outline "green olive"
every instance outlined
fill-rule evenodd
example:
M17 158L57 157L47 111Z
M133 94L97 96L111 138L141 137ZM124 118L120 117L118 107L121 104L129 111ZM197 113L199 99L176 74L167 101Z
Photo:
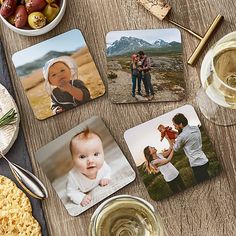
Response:
M46 25L46 17L40 12L35 12L31 13L28 17L28 22L31 28L36 29L42 28L42 27Z
M46 16L47 19L48 24L49 23L56 17L60 10L60 8L57 4L53 3L49 4L44 8L45 9L41 12Z

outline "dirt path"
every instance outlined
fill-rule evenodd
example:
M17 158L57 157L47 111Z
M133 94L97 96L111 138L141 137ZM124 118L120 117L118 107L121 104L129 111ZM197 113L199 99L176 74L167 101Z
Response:
M108 90L110 99L114 102L117 103L127 103L134 102L137 100L133 97L132 96L132 82L131 75L128 73L124 71L114 71L114 73L116 73L118 77L115 79L109 79L109 88Z
M119 71L115 70L113 71L116 75L117 73L117 78L113 79L108 79L109 85L109 96L113 103L132 103L139 102L136 98L132 97L132 83L131 74L124 71L118 70ZM174 89L170 89L167 87L159 86L163 84L163 80L165 80L165 84L169 80L161 77L163 76L156 76L153 74L151 74L152 78L152 82L154 90L155 95L151 102L177 101L181 100L184 96L184 90L177 87ZM145 92L143 82L141 91L144 96Z

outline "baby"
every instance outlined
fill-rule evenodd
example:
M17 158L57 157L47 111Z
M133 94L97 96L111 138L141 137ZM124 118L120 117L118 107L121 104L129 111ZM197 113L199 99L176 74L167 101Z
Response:
M174 143L176 138L177 138L178 134L178 132L171 129L173 128L168 126L166 128L164 125L160 124L158 127L158 129L161 133L161 141L160 139L161 143L165 137L168 141L171 147L172 146L173 146Z
M45 88L48 93L51 97L51 101L52 103L51 108L54 114L56 114L74 107L84 103L90 100L90 93L89 91L81 80L78 80L78 68L75 62L71 57L67 56L63 56L56 58L52 59L46 63L43 69L43 73L45 81Z
M104 160L104 156L103 145L101 139L98 134L87 129L72 138L70 144L70 151L72 156L73 162L73 167L68 175L67 188L67 195L75 204L79 204L84 207L90 203L93 198L87 193L99 185L104 186L108 185L110 181L110 177L111 169Z

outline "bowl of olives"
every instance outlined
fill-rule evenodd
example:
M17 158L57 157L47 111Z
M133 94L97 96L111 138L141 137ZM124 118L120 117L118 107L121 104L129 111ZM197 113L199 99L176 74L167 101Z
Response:
M59 23L63 16L65 12L66 6L66 0L0 0L0 17L6 26L15 32L22 35L31 36L35 36L44 34L51 30Z

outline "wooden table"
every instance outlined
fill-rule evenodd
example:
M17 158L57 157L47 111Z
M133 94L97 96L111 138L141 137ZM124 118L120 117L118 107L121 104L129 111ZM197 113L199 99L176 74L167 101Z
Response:
M198 43L197 39L182 31L182 37L184 48L184 69L187 86L187 98L180 102L128 105L116 105L109 102L107 94L101 98L82 106L78 109L74 109L58 116L42 121L38 121L34 117L20 82L16 75L11 59L12 54L22 49L74 28L80 28L85 37L105 84L107 85L106 76L105 38L107 32L114 30L131 29L166 28L174 26L166 22L158 20L137 4L135 0L70 0L63 21L52 31L45 35L37 37L27 37L18 35L7 28L1 23L1 37L6 53L14 89L16 94L26 141L36 175L46 184L50 197L42 203L50 235L60 236L87 235L90 218L97 205L78 217L69 216L46 177L36 162L34 156L36 150L83 121L94 115L101 116L110 129L112 134L134 168L134 163L123 138L123 134L125 130L187 103L193 104L197 110L201 120L215 147L219 158L223 165L223 171L221 175L209 181L168 199L157 203L150 199L144 186L138 177L133 183L119 191L115 194L132 194L143 198L149 201L156 207L162 218L168 235L212 235L217 236L236 235L236 154L236 126L226 127L215 126L203 117L197 108L195 97L196 91L200 87L199 76L201 61L207 50L206 49L195 67L188 66L186 61ZM173 7L170 17L175 20L203 35L209 25L217 14L220 13L225 16L225 21L209 44L208 48L222 36L236 29L236 20L235 16L236 4L234 0L171 0L170 3Z

